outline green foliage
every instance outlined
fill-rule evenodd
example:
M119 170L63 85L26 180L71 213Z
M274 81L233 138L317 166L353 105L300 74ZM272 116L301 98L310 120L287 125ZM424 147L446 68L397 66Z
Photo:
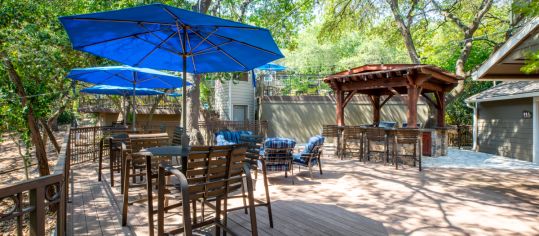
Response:
M530 1L518 0L513 3L513 9L516 14L521 14L525 17L535 17L539 16L539 1ZM535 73L539 72L539 51L534 52L528 52L526 56L526 65L520 69L525 73Z
M471 79L467 79L465 83L465 88L463 92L457 96L453 103L447 106L446 111L446 120L447 124L454 125L467 125L472 124L473 109L466 105L465 100L469 97L492 87L492 82L486 82L472 81Z

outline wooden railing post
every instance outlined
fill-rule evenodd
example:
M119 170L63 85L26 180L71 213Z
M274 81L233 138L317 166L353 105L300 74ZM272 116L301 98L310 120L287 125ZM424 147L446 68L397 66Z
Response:
M45 235L45 224L44 199L44 186L38 186L37 188L30 190L30 197L29 195L30 204L36 208L30 214L30 235L40 236Z

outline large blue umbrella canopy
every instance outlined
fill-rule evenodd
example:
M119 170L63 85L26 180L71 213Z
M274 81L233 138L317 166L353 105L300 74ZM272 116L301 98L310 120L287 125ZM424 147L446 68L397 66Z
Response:
M182 83L182 79L180 77L152 69L144 68L140 68L122 65L123 66L115 66L97 67L72 69L67 76L69 78L94 84L101 85L107 85L124 87L147 88L172 89L181 87Z
M90 87L80 90L81 93L96 94L112 95L129 96L144 96L157 95L164 94L163 92L152 89L144 88L136 88L134 91L132 87L125 87L105 85L97 85Z
M264 65L256 68L256 70L273 71L283 71L287 68L286 67L281 65L270 63L268 63Z
M284 57L274 41L269 30L177 8L161 4L152 4L143 6L111 11L61 17L60 20L66 30L75 49L87 52L125 64L133 66L178 71L182 71L185 79L187 72L196 73L247 71L280 58ZM186 97L183 95L182 120L182 126L186 127ZM184 81L182 93L187 94L186 85Z

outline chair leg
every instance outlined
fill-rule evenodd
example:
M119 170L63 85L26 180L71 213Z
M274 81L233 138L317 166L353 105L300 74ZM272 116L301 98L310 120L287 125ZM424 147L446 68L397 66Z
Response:
M126 226L127 222L128 205L129 179L129 174L130 160L126 160L125 162L125 166L126 168L123 174L124 174L124 178L125 183L123 183L123 196L122 215L122 226Z
M220 222L221 212L221 200L219 197L216 201L216 211L215 222ZM216 223L215 230L215 234L216 236L220 236L221 234L221 229ZM194 221L195 223L196 225L196 221Z
M321 159L322 158L318 157L318 164L320 172L320 176L321 175L323 174L322 169Z
M248 214L247 207L246 197L245 190L245 186L246 182L245 184L243 177L242 180L242 186L241 184L242 197L244 209L244 213L247 214Z
M265 161L262 161L262 172L264 180L264 185L266 197L266 204L268 212L269 220L270 224L270 228L273 228L273 219L272 215L271 202L269 192L269 185L267 177L267 169L265 163Z

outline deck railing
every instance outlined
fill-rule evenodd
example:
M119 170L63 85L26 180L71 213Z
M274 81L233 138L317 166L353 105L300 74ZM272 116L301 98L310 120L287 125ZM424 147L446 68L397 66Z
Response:
M101 111L116 112L120 112L118 105L113 102L110 98L103 96L81 96L79 100L79 110L86 112L97 112ZM159 98L156 96L146 96L144 97L137 97L137 110L140 114L150 110L157 100ZM157 109L166 109L175 111L179 111L181 107L181 102L176 98L166 96L165 98L161 99L156 108Z
M66 209L67 199L70 162L67 156L68 150L69 135L66 135L61 151L58 157L57 165L54 168L53 174L17 183L5 185L0 185L0 222L9 228L7 234L10 235L15 232L18 235L26 235L24 228L27 223L25 219L29 218L28 227L30 235L49 235L52 233L47 231L46 223L48 219L53 218L56 223L55 228L48 230L53 230L56 235L65 235L66 223Z
M454 125L456 126L451 126L448 132L449 146L454 147L458 147L459 149L463 147L471 147L473 143L473 127L470 125Z

